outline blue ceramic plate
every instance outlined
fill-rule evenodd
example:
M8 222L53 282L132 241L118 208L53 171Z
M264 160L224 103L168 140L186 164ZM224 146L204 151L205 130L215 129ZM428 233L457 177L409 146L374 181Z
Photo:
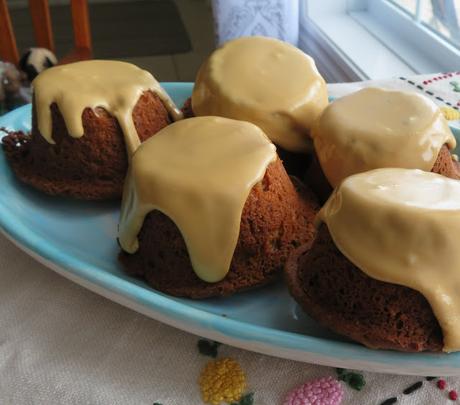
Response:
M118 248L115 240L119 208L117 203L89 203L45 196L16 181L5 160L4 154L0 151L0 229L21 248L38 260L64 276L110 299L160 321L195 334L253 351L300 361L347 368L384 372L424 375L460 375L460 354L404 354L395 352L370 350L328 332L300 311L282 283L250 292L239 294L231 298L194 301L169 297L148 287L145 283L125 275L117 261ZM30 130L31 110L29 104L0 118L0 127L21 130ZM180 106L191 93L192 83L166 83L165 88Z

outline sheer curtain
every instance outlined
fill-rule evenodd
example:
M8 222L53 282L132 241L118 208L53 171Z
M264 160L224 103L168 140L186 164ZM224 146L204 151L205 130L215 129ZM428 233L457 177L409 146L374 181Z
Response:
M299 0L213 0L212 4L216 28L217 40L218 46L228 40L242 36L259 35L273 37L289 42L297 46L299 34Z

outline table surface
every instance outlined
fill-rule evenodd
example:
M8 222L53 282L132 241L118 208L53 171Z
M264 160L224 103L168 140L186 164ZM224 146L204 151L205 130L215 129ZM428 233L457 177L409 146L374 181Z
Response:
M216 360L197 349L200 338L169 327L123 307L82 288L45 268L0 235L0 404L148 404L177 405L202 403L198 381L204 366ZM460 378L436 376L428 381L425 377L387 375L347 370L341 372L340 389L344 392L342 404L377 404L394 397L402 404L452 404L448 392L460 389ZM288 392L304 383L328 376L338 379L337 369L279 359L222 345L217 348L217 359L230 358L239 364L246 376L247 384L246 393L254 393L253 401L248 400L245 404L282 404ZM339 96L367 85L381 85L386 87L412 89L429 95L442 106L453 107L460 105L460 94L451 82L460 81L460 71L450 75L440 74L373 82L333 85L329 85L331 95Z

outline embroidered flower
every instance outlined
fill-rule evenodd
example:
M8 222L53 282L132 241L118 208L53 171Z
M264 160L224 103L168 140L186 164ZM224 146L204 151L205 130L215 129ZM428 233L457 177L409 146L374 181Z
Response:
M225 358L208 362L200 376L199 382L203 401L214 405L218 405L222 402L230 402L239 401L246 387L246 380L245 375L239 364L234 360L230 358Z
M446 119L450 121L453 120L459 120L460 118L460 111L457 110L450 107L440 107L441 110Z
M340 382L329 376L307 382L291 391L286 397L282 405L339 405L342 400L344 392Z

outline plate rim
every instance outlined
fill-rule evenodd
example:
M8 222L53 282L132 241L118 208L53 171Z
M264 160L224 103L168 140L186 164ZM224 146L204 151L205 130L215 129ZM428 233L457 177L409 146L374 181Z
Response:
M335 367L342 367L398 374L428 375L436 373L443 375L460 375L460 361L455 362L455 357L460 358L460 353L453 354L435 353L406 353L368 349L358 344L331 340L252 324L187 306L186 302L180 302L147 288L137 285L98 268L98 267L57 249L45 241L13 215L9 214L7 206L0 200L0 229L4 235L23 251L52 270L94 292L161 322L193 334L217 340L239 348L288 359ZM0 126L11 127L6 124L31 113L29 104L0 117ZM194 83L179 82L162 83L167 91L174 93L175 91L190 92ZM8 167L3 152L2 153L0 166Z

